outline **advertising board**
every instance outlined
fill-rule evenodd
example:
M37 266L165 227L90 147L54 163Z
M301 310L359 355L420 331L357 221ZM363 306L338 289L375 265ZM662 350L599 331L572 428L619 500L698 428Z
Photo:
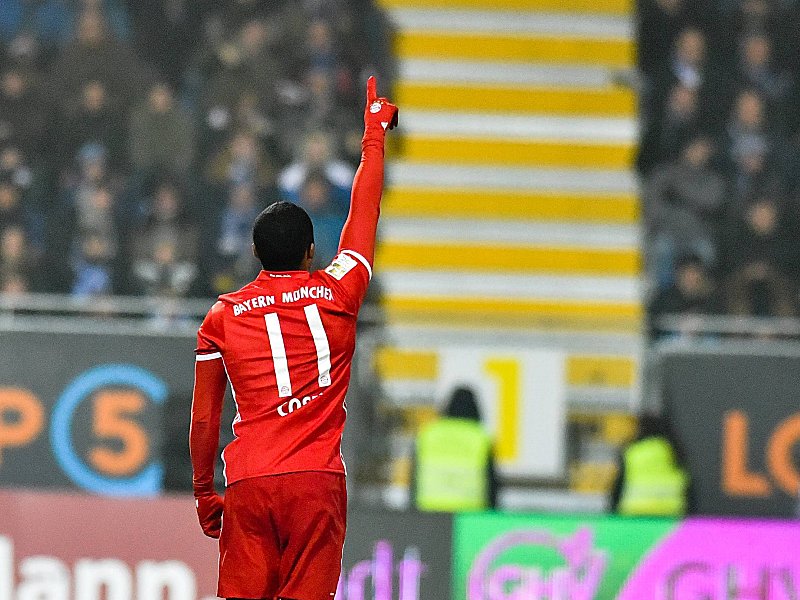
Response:
M797 391L800 387L800 356L775 354L775 348L766 344L762 353L674 352L662 358L664 406L690 474L696 513L710 515L790 517L795 515L800 495L800 405L797 401Z
M438 600L450 598L452 539L452 516L412 513L395 513L351 507L348 517L347 538L344 549L343 570L335 600Z
M192 387L194 342L191 336L105 335L72 333L4 331L0 337L0 353L8 359L0 361L0 484L60 488L75 488L108 495L131 496L156 494L161 490L163 470L159 456L163 429L162 408L170 397L182 397L188 415Z
M47 598L54 600L95 600L103 597L115 600L192 600L216 597L216 569L218 554L216 542L203 536L198 524L191 496L153 499L118 499L79 494L63 494L2 490L0 497L0 600Z
M610 517L579 518L524 515L476 514L456 516L454 539L454 600L750 600L794 600L800 597L800 555L796 552L800 539L800 523L773 521L746 521L703 519L680 521Z
M120 499L81 494L1 490L0 501L0 600L32 600L36 598L94 600L105 597L111 600L191 600L215 598L218 557L217 542L203 535L197 522L193 498L189 495L154 498ZM340 582L335 600L440 600L450 598L452 520L451 516L384 512L351 507Z
M599 517L582 519L569 517L498 514L461 515L456 517L454 539L454 598L469 600L613 600L627 578L648 550L659 542L675 525L674 521Z
M701 519L691 519L681 523L651 551L633 573L619 595L618 600L640 600L644 598L657 598L661 600L792 600L800 597L800 556L797 551L800 540L800 523L773 521L746 521Z

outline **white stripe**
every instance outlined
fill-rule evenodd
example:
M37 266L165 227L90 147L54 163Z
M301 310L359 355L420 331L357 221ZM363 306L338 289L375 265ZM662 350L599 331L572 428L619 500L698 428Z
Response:
M438 84L449 82L483 84L504 84L512 87L530 85L553 87L589 87L600 88L613 85L615 70L601 66L583 65L558 65L527 63L521 64L481 61L479 67L475 61L414 58L403 59L399 66L401 79L410 82L434 82Z
M388 164L387 178L393 185L442 187L518 189L561 191L604 192L637 192L637 178L631 170L565 169L505 167L473 165L468 166L443 163L435 163L411 161L393 161Z
M290 397L292 394L292 388L289 374L287 358L282 334L277 313L271 313L264 316L271 349L276 378L277 385L279 393L279 397Z
M638 224L548 222L519 220L515 221L464 219L429 219L398 218L386 220L382 225L381 234L384 241L402 242L467 243L471 245L490 244L515 245L526 247L537 245L544 246L566 246L580 248L621 248L637 250L641 247L641 234Z
M200 354L196 355L196 362L200 362L213 360L222 358L221 353L217 352L216 353L204 354Z
M644 297L643 283L638 277L592 276L568 276L541 274L532 275L493 273L468 273L441 271L426 272L401 270L384 271L379 275L383 293L388 297L435 297L440 296L476 298L510 298L594 302L640 303Z
M235 389L228 373L228 370L223 359L223 368L229 383L233 400L236 410L235 416L231 424L231 428L234 438L238 437L234 427L241 421L241 417L237 400ZM223 464L223 476L226 488L228 484L227 471L227 463L225 457L227 446L222 450L221 457Z
M316 304L312 304L305 307L304 310L312 335L317 354L318 371L319 373L318 382L320 387L327 387L331 385L330 368L331 370L331 354L328 339Z
M368 261L359 253L355 251L351 250L343 250L342 253L349 255L356 259L364 265L367 270L369 275L370 281L372 277L372 269Z
M429 31L462 32L466 33L487 32L504 35L515 34L528 36L545 35L566 35L605 39L610 38L630 38L634 35L632 19L627 16L621 16L586 13L569 13L525 11L435 9L401 9L391 10L392 20L402 29Z
M638 127L635 118L567 117L540 115L488 114L434 110L417 111L413 110L405 110L403 126L406 132L414 134L435 135L456 138L506 138L521 139L533 141L542 139L560 141L608 142L633 143L638 139Z

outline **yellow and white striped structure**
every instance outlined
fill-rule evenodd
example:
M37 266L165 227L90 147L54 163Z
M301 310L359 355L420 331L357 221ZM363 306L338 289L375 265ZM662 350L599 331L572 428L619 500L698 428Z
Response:
M639 211L632 165L637 135L635 93L614 83L616 73L633 65L635 48L632 39L631 0L380 0L397 26L395 45L401 72L392 96L399 106L403 141L391 154L377 264L385 294L384 307L396 347L386 348L377 361L384 381L422 385L436 374L436 340L455 331L472 338L496 334L536 337L536 344L563 347L574 354L568 360L569 386L577 391L610 390L619 398L628 397L636 382L642 320L638 216Z

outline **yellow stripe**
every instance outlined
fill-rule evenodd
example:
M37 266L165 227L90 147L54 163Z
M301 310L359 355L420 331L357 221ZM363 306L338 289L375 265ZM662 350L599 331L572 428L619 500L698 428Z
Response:
M379 0L379 4L385 8L446 9L501 10L583 13L599 13L619 15L627 15L633 12L633 0Z
M375 367L378 374L382 379L408 379L435 380L438 376L438 356L436 352L407 351L385 346L377 352L375 358Z
M447 138L416 135L405 136L400 152L405 160L425 162L443 162L469 164L493 164L515 166L572 168L577 167L585 167L611 169L627 169L632 165L635 149L633 144L624 144L548 141L522 141L506 139L466 138Z
M622 356L582 355L567 356L566 367L567 384L576 387L630 387L635 383L637 369L636 362L632 357ZM379 377L384 380L418 380L435 381L439 375L439 359L437 351L408 350L391 347L380 348L376 355L375 366Z
M486 189L471 189L390 187L383 196L382 207L383 214L389 217L466 218L552 221L637 223L639 216L639 203L635 195L584 195L565 193L499 191Z
M570 384L574 386L621 387L631 387L636 379L636 363L630 357L602 356L571 356L567 363L567 378Z
M395 51L400 59L422 58L455 59L482 61L531 62L598 65L620 68L629 67L634 64L634 42L624 38L596 38L569 36L509 35L425 30L401 30L395 38Z
M640 263L638 249L596 249L592 248L474 245L460 243L444 244L425 242L410 242L387 240L379 246L376 266L383 270L400 269L478 271L492 272L567 273L630 276L640 274Z
M560 88L525 86L440 84L424 82L401 81L395 87L394 93L398 105L404 108L429 110L433 107L445 108L449 111L476 111L506 113L510 112L532 114L607 116L623 117L636 115L636 96L631 90L620 88Z
M551 331L558 330L632 332L641 332L642 308L637 304L611 303L581 303L562 301L519 299L481 299L438 297L409 297L387 296L382 302L390 323L438 325L448 325L464 327L501 328L531 328Z

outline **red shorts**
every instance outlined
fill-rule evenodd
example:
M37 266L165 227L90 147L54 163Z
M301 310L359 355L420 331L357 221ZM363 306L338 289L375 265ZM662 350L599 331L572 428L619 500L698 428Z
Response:
M334 600L341 568L342 550L345 538L347 503L346 483L344 474L324 472L300 472L244 479L232 484L226 489L220 545L218 596L222 598L314 600Z

